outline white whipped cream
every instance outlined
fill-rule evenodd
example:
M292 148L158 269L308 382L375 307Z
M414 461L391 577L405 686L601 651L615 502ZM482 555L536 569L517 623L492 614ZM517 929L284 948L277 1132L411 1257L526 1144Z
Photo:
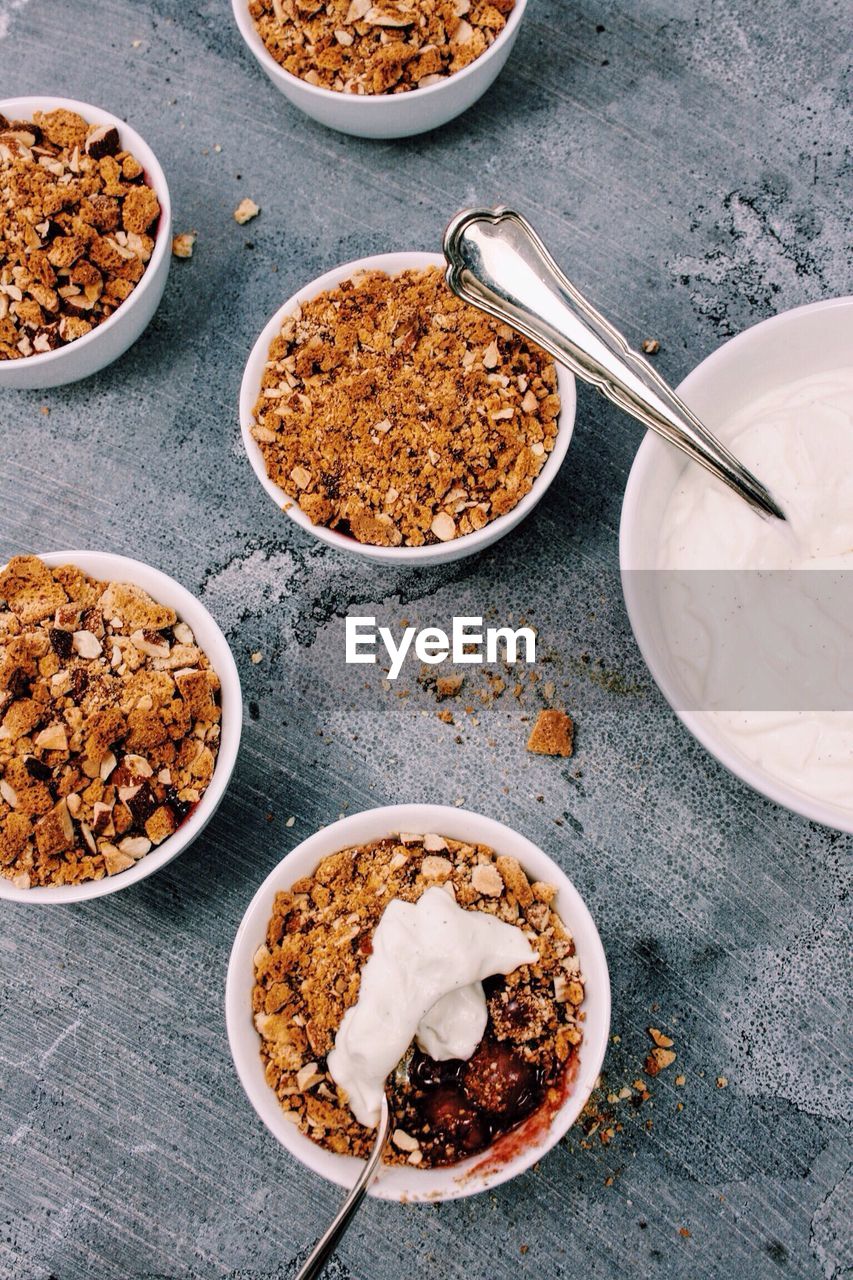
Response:
M469 1059L482 1037L486 1023L486 1003L481 980L495 974L507 974L523 964L535 963L538 957L520 929L484 912L463 910L441 887L428 888L414 905L395 898L387 906L374 933L371 954L361 973L358 1001L345 1014L326 1064L333 1079L347 1094L350 1108L359 1122L371 1128L378 1124L385 1081L415 1038L430 1057Z
M788 517L785 523L757 516L747 504L698 466L687 466L672 495L661 524L657 569L682 570L758 569L762 570L853 570L853 367L799 379L758 399L730 419L723 437L739 458L765 483ZM741 753L776 778L817 799L853 809L853 711L710 710L707 715ZM717 611L702 575L678 575L675 598L660 603L672 651L683 673L709 688L711 671L726 661L726 618ZM783 617L761 618L754 599L746 603L754 613L757 641L766 642L769 661L774 636L781 652L797 654L801 638L797 629L819 624L829 671L850 706L849 617L824 610L830 592L817 587L815 574L795 580L794 592L802 590L802 610L792 609Z

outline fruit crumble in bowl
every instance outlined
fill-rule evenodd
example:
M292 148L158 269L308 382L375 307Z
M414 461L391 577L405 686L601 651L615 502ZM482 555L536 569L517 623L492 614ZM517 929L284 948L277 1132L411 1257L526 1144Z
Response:
M528 0L321 0L307 5L303 0L232 0L233 13L244 41L268 77L292 104L323 125L353 135L372 138L408 137L444 125L474 104L490 87L506 63L518 34Z
M0 197L5 215L0 226L0 387L39 389L67 384L93 374L123 354L148 325L163 295L170 264L170 197L163 170L146 142L122 120L96 107L63 98L30 97L0 100Z
M520 334L453 296L444 279L444 258L438 254L409 252L379 255L349 263L323 275L286 302L266 325L250 353L240 391L240 416L243 440L252 469L275 504L300 526L333 547L389 563L436 564L479 552L506 534L533 509L553 481L569 447L574 423L575 387L573 376Z
M226 1013L232 1056L250 1102L275 1137L308 1168L341 1185L352 1186L371 1147L380 1094L387 1089L393 1119L383 1170L371 1194L397 1200L448 1199L473 1194L520 1174L541 1158L578 1118L599 1073L609 1033L610 993L606 961L595 925L582 899L559 867L531 842L502 824L457 808L403 804L353 815L314 834L283 860L255 894L236 935L227 976Z
M224 796L236 759L243 719L239 679L227 641L206 608L172 578L140 562L107 553L72 551L13 557L0 571L0 898L45 904L86 900L130 886L171 861L199 835Z

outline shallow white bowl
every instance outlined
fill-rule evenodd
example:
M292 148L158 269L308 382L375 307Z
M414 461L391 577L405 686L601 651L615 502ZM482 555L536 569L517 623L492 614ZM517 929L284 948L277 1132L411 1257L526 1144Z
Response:
M314 86L285 70L266 48L249 13L247 0L231 0L234 16L244 41L268 77L293 105L323 125L354 136L384 139L404 137L422 133L445 124L472 106L489 88L503 67L514 45L528 0L517 0L503 30L486 52L462 70L434 85L397 94L363 95L349 94Z
M451 1168L418 1170L408 1166L384 1168L369 1193L383 1199L406 1201L456 1199L496 1186L529 1168L553 1147L577 1119L597 1079L606 1050L610 1023L610 987L606 959L599 935L587 907L565 873L533 843L500 822L454 807L415 804L376 808L333 823L305 840L280 862L261 885L245 913L234 942L227 975L226 1016L230 1046L239 1077L255 1111L276 1139L308 1168L340 1186L352 1187L363 1165L355 1158L334 1154L315 1144L287 1119L273 1090L266 1084L252 1012L253 956L264 940L276 893L313 871L324 857L340 850L403 831L419 833L433 832L468 842L479 842L517 858L530 877L546 881L558 889L554 907L572 934L586 984L584 1038L580 1048L577 1072L569 1093L544 1132L537 1131L523 1148L506 1159L490 1163L488 1151Z
M441 254L411 251L374 255L345 264L322 275L285 302L267 323L253 346L242 379L239 407L242 436L247 455L257 477L276 505L301 527L322 541L337 549L387 563L430 564L447 563L481 551L508 533L536 506L554 479L565 457L573 432L576 404L575 378L560 365L556 365L561 406L555 443L531 489L511 511L492 521L483 528L447 542L417 547L380 547L360 542L352 536L313 523L296 501L269 477L261 450L250 432L255 423L254 412L270 345L279 332L284 318L299 305L338 285L360 271L381 270L393 276L406 270L435 266L444 270L446 263Z
M155 192L161 207L154 249L142 277L130 295L109 318L81 338L57 349L17 360L0 360L0 388L45 389L74 382L96 373L121 356L141 335L153 317L163 295L171 261L171 208L169 192L164 173L152 150L132 128L117 117L98 107L65 98L35 96L0 100L0 112L10 119L31 120L34 111L50 111L61 108L76 112L90 123L113 125L118 130L122 148L129 150L143 166L145 179Z
M69 563L98 579L131 583L140 586L158 602L171 607L193 631L198 645L208 657L221 682L221 738L212 780L195 809L174 833L126 871L78 885L39 886L28 889L15 888L5 877L0 876L0 899L41 905L78 902L99 897L127 888L159 870L189 846L201 833L216 811L226 791L235 766L242 731L242 700L239 676L228 642L210 613L189 591L163 572L130 558L110 553L72 550L43 554L39 557L51 567Z
M781 781L741 754L710 716L700 710L685 710L682 689L668 649L653 594L632 571L656 569L661 520L673 490L685 466L693 465L680 452L649 431L642 442L631 470L622 507L620 530L620 568L627 611L638 646L655 682L686 728L726 768L761 794L802 816L844 831L853 832L853 811L819 800ZM794 380L853 363L853 296L799 307L760 323L719 347L690 374L677 389L686 402L723 442L727 441L726 426L731 417L750 402Z

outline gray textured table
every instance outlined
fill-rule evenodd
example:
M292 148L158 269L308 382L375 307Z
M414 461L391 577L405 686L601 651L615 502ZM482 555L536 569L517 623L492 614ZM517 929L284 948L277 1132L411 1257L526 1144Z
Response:
M247 706L243 749L233 785L214 823L190 852L139 887L89 905L41 911L4 905L0 935L0 1275L31 1280L89 1277L262 1280L289 1276L340 1195L293 1163L256 1121L232 1070L222 1017L225 964L236 925L256 885L288 848L339 813L395 800L459 800L521 828L565 866L595 913L612 966L615 1034L605 1069L613 1092L639 1075L651 1022L674 1035L684 1087L664 1072L643 1108L612 1107L623 1128L608 1145L576 1131L537 1169L495 1192L463 1203L413 1208L368 1204L329 1271L337 1280L410 1277L842 1277L853 1264L845 1109L848 839L793 818L729 778L683 731L651 684L627 627L616 574L619 501L640 431L583 390L575 439L559 479L524 527L477 560L426 573L380 571L324 551L276 513L251 473L239 444L235 404L245 354L264 320L294 289L337 262L390 248L436 248L447 215L470 201L515 203L529 214L582 287L634 338L659 337L661 370L676 380L727 336L778 310L845 291L842 176L844 7L840 2L533 0L508 70L478 107L437 135L398 144L368 144L322 131L289 108L243 48L225 1L0 0L1 93L53 92L98 102L129 118L159 153L172 188L177 230L198 229L196 257L175 264L161 312L136 348L99 378L63 391L0 398L0 550L108 548L158 564L200 594L227 632L241 669ZM343 666L343 615L356 604L386 620L446 624L455 611L529 617L540 627L541 683L444 725L411 666L389 692L378 669ZM547 680L577 718L579 749L571 762L526 756L523 741ZM230 216L244 194L263 206L260 219L241 229Z

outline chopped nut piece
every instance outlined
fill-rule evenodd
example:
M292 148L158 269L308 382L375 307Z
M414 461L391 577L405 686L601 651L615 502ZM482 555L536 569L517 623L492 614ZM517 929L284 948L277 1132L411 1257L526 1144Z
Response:
M36 748L53 751L68 751L68 740L66 731L64 726L60 724L53 724L38 734L34 740Z
M473 869L471 877L472 886L478 893L491 897L498 897L504 892L504 882L496 867L490 863L476 865Z
M194 247L197 240L197 233L193 231L176 234L172 240L172 253L175 258L186 260L193 256Z
M151 847L151 841L145 837L138 837L128 837L119 842L118 847L120 851L131 856L134 860L138 860L150 851Z
M96 636L91 631L83 630L74 632L72 636L72 643L74 651L82 658L91 659L99 657L102 652L102 645Z
M99 851L103 859L105 868L108 875L112 876L130 868L135 862L134 857L130 854L119 850L116 846L109 842L103 842L99 847Z
M420 1145L418 1140L401 1129L397 1128L393 1132L391 1140L396 1147L402 1151L409 1153L418 1150Z
M300 1068L296 1076L296 1081L298 1089L303 1092L323 1080L323 1076L318 1070L317 1063L312 1061Z
M538 714L537 719L529 736L526 749L533 753L566 757L571 756L573 749L573 723L568 714L562 711L543 709Z
M447 513L442 511L435 515L430 527L433 534L441 541L448 541L452 539L456 536L456 525L453 519Z
M233 217L238 224L243 225L258 216L260 209L258 205L246 196L235 209Z
M652 338L648 338L642 341L642 349L645 354L656 354L660 349L660 344L659 340Z

